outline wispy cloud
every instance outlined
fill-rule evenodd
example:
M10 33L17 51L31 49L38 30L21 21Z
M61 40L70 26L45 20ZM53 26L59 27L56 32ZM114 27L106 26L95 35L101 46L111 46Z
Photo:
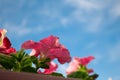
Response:
M20 37L22 37L30 34L34 34L43 33L43 32L52 30L56 28L57 27L52 26L51 28L51 26L47 26L41 25L31 27L27 26L28 22L27 24L27 19L23 19L21 23L22 24L17 25L10 23L6 23L8 22L4 23L4 24L2 28L4 28L8 30L10 32L8 33L14 34Z
M100 8L98 4L93 1L87 0L66 0L67 3L71 4L71 5L76 7L80 9L83 8L86 10L90 11L91 10Z
M46 16L52 18L56 18L58 14L57 15L56 10L50 10L50 8L48 7L44 7L46 8L42 8L40 11L38 8L38 12L37 10L36 14L42 16L40 15Z
M29 29L25 27L20 26L11 24L9 23L5 23L3 27L4 28L8 30L10 32L8 33L13 33L17 35L18 36L26 35L27 34L31 32L30 29Z
M111 9L110 11L110 15L114 18L116 18L120 17L120 3L116 3Z
M84 28L86 31L91 32L96 32L100 30L101 29L100 25L102 22L102 18L103 20L102 15L103 6L101 6L101 3L99 3L93 0L92 1L88 0L67 0L65 1L66 5L74 7L74 9L69 16L70 17L67 17L70 23L72 22L76 22L81 23L85 25Z
M113 2L112 0L108 0L104 1L104 0L99 1L93 0L65 0L66 5L73 7L74 9L71 13L67 18L69 18L66 20L70 20L66 23L68 24L70 23L74 23L76 22L81 24L84 25L84 30L90 32L94 33L97 32L101 31L103 28L101 24L106 24L109 23L107 22L112 23L108 21L113 21L113 18L118 18L120 15L120 9L119 11L120 5L119 7L120 3L119 5L118 0L116 0ZM109 19L105 18L107 19L104 18L106 13L107 15L108 13ZM110 14L109 12L110 10Z
M7 30L11 32L9 33L13 33L17 35L18 36L26 35L27 34L31 32L30 29L29 29L25 27L27 23L27 20L25 19L23 19L20 25L17 25L7 22L4 23L3 28L7 29Z

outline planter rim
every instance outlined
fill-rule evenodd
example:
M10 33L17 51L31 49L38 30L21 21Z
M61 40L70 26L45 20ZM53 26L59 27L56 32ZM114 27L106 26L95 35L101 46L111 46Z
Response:
M79 80L81 79L69 78L65 78L57 76L47 75L37 74L33 73L21 72L14 72L6 70L4 70L0 69L0 80Z

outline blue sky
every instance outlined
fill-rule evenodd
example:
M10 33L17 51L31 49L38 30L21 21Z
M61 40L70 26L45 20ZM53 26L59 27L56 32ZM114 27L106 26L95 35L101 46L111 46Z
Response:
M99 78L96 80L108 80L109 77L111 77L115 80L120 80L119 74L120 74L120 39L120 0L68 0L0 0L0 28L4 28L8 30L7 35L10 39L12 43L12 46L17 48L17 50L19 50L21 45L24 41L32 39L32 40L37 41L41 40L41 39L49 36L50 35L54 35L59 37L60 38L60 42L63 44L68 48L70 52L72 57L77 56L79 57L83 57L91 55L95 56L96 59L90 63L89 67L94 69L95 72L99 74ZM68 64L64 64L66 65L60 65L58 71L63 73L64 75L64 70L67 68Z

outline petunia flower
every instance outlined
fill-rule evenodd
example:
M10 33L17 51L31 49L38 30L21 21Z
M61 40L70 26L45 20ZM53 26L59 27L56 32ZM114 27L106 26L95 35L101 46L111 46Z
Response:
M28 41L27 41L22 44L22 48L25 49L32 49L32 52L29 54L32 56L36 56L40 55L40 58L50 58L52 60L56 58L57 58L60 63L62 64L66 62L70 62L71 58L69 52L63 45L59 43L59 38L55 36L52 36L52 35L48 37L43 39L38 42L30 41L32 40Z
M15 53L16 51L12 46L11 48L11 43L9 39L6 37L6 32L8 32L4 29L0 29L0 53L6 54Z
M89 56L87 57L82 58L74 57L74 58L72 62L70 62L69 66L66 71L67 74L71 74L72 73L80 70L79 67L80 69L80 65L85 66L86 67L89 62L95 58L93 56ZM88 74L89 73L93 72L93 70L91 69L87 69Z

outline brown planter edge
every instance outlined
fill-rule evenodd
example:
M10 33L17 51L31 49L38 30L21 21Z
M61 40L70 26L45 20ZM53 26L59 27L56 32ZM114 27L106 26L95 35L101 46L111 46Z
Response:
M14 72L0 69L0 80L81 80L79 79L69 78L65 78L57 76L46 75L42 75L33 73L19 72Z

